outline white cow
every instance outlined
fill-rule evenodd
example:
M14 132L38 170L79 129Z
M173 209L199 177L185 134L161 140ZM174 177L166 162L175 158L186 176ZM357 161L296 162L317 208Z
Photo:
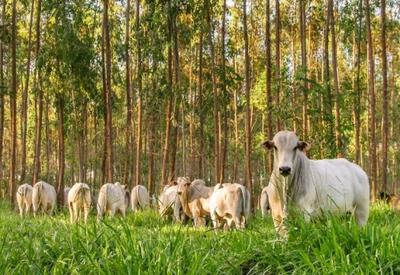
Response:
M70 219L71 223L77 222L79 217L83 214L84 222L87 223L87 220L90 209L91 203L91 197L90 188L87 184L83 183L75 183L68 193L68 199L67 197L69 211L70 215Z
M218 184L214 187L214 191L211 196L209 200L209 204L210 214L215 229L219 228L223 222L226 222L227 228L233 228L233 224L237 228L245 228L246 219L245 215L246 209L246 193L242 187L238 184Z
M31 185L25 183L25 184L22 185L18 187L16 197L18 205L21 218L23 217L24 213L27 214L29 213L31 208L32 202L32 189L33 189Z
M288 205L293 205L302 211L306 220L323 213L341 213L354 212L356 221L360 226L365 225L368 219L369 209L369 181L367 175L359 166L344 159L335 159L313 160L308 159L305 153L308 147L307 143L299 140L294 132L286 131L282 131L277 133L271 141L265 141L262 145L265 149L274 149L274 165L271 177L271 188L268 188L268 196L274 222L278 234L287 237L287 231L284 222L288 214Z
M270 208L268 198L268 188L270 188L269 185L265 187L262 190L260 197L260 206L261 212L263 217L267 217L268 213L268 211Z
M166 217L171 216L177 221L184 221L185 217L180 200L177 193L178 189L177 182L172 180L169 184L164 186L163 190L158 199L158 209L159 213L162 217Z
M142 185L138 185L134 187L133 188L131 192L131 206L134 213L140 209L144 209L150 206L150 198L146 187Z
M102 186L100 190L98 195L97 206L98 219L102 219L107 212L112 218L118 210L124 217L129 204L129 193L127 190L126 185L122 185L118 182L117 182L113 184L111 183L107 183Z
M33 211L35 217L40 208L42 212L43 213L47 212L48 214L52 214L55 206L56 204L56 192L55 188L51 185L43 181L38 181L33 187L32 195L32 199Z

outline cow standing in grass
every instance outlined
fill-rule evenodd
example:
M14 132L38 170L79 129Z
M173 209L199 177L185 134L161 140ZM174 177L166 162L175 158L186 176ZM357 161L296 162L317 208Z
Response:
M177 192L178 190L178 186L176 181L170 181L169 185L165 185L158 199L158 206L159 214L163 217L173 216L174 220L182 223L185 219L185 215L182 208Z
M193 218L195 227L204 226L206 225L205 217L209 215L210 211L209 206L209 199L214 189L210 187L205 186L205 181L198 179L190 182L189 178L185 177L177 177L178 189L178 196L184 212L189 217Z
M70 219L71 223L77 222L79 217L83 214L84 222L87 223L87 221L90 209L91 201L91 197L90 188L87 184L83 183L77 183L69 190L67 199L68 203L68 206L70 214Z
M51 185L43 181L38 181L33 187L32 195L32 199L33 211L35 217L36 213L40 210L44 213L52 214L56 204L56 192L55 188Z
M138 185L134 187L133 188L131 192L131 206L134 213L140 209L144 209L150 206L150 198L146 187L142 185Z
M25 184L22 185L18 187L16 197L18 205L21 218L23 217L24 213L27 214L29 213L32 205L32 189L33 189L31 185L25 183Z
M102 219L107 212L112 218L116 212L120 212L125 218L126 211L129 205L129 193L126 188L126 185L122 185L118 182L114 184L108 183L103 185L100 190L98 195L97 204L97 215L98 219Z
M214 187L214 191L209 200L209 204L210 214L215 229L219 228L223 223L226 223L226 229L231 229L234 225L237 229L245 227L246 221L250 211L250 194L248 193L246 188L242 185L234 183L235 184L218 184Z
M287 230L284 223L288 214L288 205L292 204L299 209L303 213L306 220L323 213L338 213L343 214L354 211L356 222L361 226L367 223L369 211L369 181L367 175L359 166L344 159L335 159L313 160L308 159L305 152L308 148L307 142L300 141L294 132L286 131L281 131L276 134L272 140L265 141L262 145L265 149L274 150L274 164L270 182L272 187L268 189L268 196L272 213L273 220L277 231L281 236L287 236Z
M267 186L263 188L260 196L260 206L261 212L263 217L267 217L268 213L268 211L270 208L268 198L268 189L272 187L269 186Z

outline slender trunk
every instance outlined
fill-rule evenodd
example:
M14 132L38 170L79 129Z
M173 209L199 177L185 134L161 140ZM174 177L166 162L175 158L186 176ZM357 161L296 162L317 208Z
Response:
M304 73L303 77L306 79L307 78L307 65L306 30L306 24L305 1L307 0L300 0L300 25L301 59L301 63L302 69ZM303 127L302 125L303 131L303 139L307 139L308 135L308 126L307 122L308 118L307 109L308 104L307 85L308 85L306 80L305 80L303 84L303 98L302 113Z
M370 168L371 190L371 198L373 201L376 199L377 191L377 170L376 147L376 129L375 100L375 67L372 36L370 16L370 9L369 0L365 0L365 14L367 33L367 41L368 63L368 80L369 102L369 132L368 130L369 138L369 159L371 170Z
M5 92L4 73L4 44L2 40L0 38L0 93L0 182L2 182L3 178L3 150L4 128L4 120L5 100L4 96ZM4 25L5 21L5 10L6 0L3 0L2 3L1 20L1 24Z
M249 44L248 40L247 21L246 0L243 0L243 17L244 39L245 66L245 84L246 106L246 151L246 183L247 187L251 194L253 194L252 182L251 159L251 115L250 108L251 110L250 93L250 63L248 50ZM253 195L252 200L253 202ZM253 203L250 204L253 205Z
M356 70L356 74L354 86L355 87L354 106L355 128L355 142L356 158L355 156L356 163L361 164L361 146L360 142L361 130L361 115L360 117L361 109L360 107L361 103L361 95L362 97L360 85L361 61L361 50L362 28L362 8L363 10L362 0L359 0L358 15L357 41L356 44L357 45L356 52L357 50L356 57L356 65L355 63Z
M198 158L199 163L198 168L198 177L202 179L204 175L203 171L204 157L205 152L204 149L204 123L203 100L203 81L202 83L203 77L203 32L200 33L199 52L199 60L198 83L198 96L199 94L198 102L199 124L199 160Z
M207 0L207 17L208 31L209 31L208 35L210 48L211 70L212 91L213 95L213 102L214 124L214 179L217 184L219 181L219 172L220 158L219 154L220 150L219 147L220 133L218 125L219 107L218 101L219 99L216 80L216 73L215 58L213 36L213 31L214 33L213 24L211 18L211 13L210 9L211 9L210 5L209 0Z
M50 172L50 157L51 151L50 136L49 117L49 101L47 98L46 103L45 122L46 141L46 178L47 182L49 180Z
M173 103L174 94L171 92L170 96L169 96L167 104L166 117L166 122L165 135L163 153L162 167L161 182L160 188L162 189L163 185L167 184L167 168L169 156L170 146L171 124L171 118ZM173 76L172 67L172 49L171 45L172 37L172 20L170 14L168 17L168 39L170 43L168 45L168 81L169 91L173 90L172 89L172 80Z
M389 132L388 123L388 92L387 69L387 61L386 38L386 0L381 0L381 47L382 51L381 55L382 61L382 93L383 97L382 106L383 113L382 124L382 172L381 170L382 178L382 189L385 193L388 189L387 182L387 177L388 169L387 171L388 161L388 138Z
M64 100L63 95L58 95L57 101L58 129L58 166L57 189L57 198L59 205L63 205L64 203L64 180L65 158L64 139L65 141L64 132Z
M325 96L324 103L325 101L324 108L324 120L327 124L325 128L327 130L326 137L326 142L325 144L329 156L337 155L334 152L336 151L335 146L334 128L333 124L332 115L332 100L330 79L329 48L329 39L330 25L333 6L332 8L332 0L328 0L327 5L327 16L325 24L324 33L324 80L326 91L327 91Z
M126 17L125 40L125 55L126 61L125 65L126 73L125 81L126 87L126 104L127 110L126 133L126 157L125 170L124 181L126 185L131 186L131 173L132 169L131 167L132 159L131 155L132 151L132 138L131 134L132 130L132 116L133 112L132 103L131 75L130 54L130 5L131 1L127 0Z
M112 138L112 101L111 78L111 46L110 42L109 19L109 0L103 0L103 27L105 58L105 82L106 84L105 89L103 92L104 96L105 114L105 165L104 169L105 178L107 182L113 182L113 154L112 145L113 147Z
M228 113L227 108L227 104L224 104L223 109L223 130L222 127L219 128L220 138L219 148L220 150L219 157L220 155L220 162L219 167L220 169L219 174L219 178L218 182L225 182L225 170L227 154L228 138L228 126L227 119ZM227 94L226 83L226 68L225 51L226 21L226 11L227 7L226 4L226 0L223 0L222 28L221 31L221 62L222 84L221 82L222 88L222 92L224 98ZM219 119L219 124L221 124L221 119ZM224 132L222 136L222 131Z
M175 178L175 174L176 158L178 142L178 128L179 122L180 100L180 94L175 94L175 98L174 109L173 115L175 123L173 125L172 143L171 152L171 157L169 171L169 179ZM176 93L179 92L180 71L179 56L178 33L176 23L176 16L174 16L172 22L172 34L174 49L174 66L175 76L173 85L173 89Z
M135 185L139 185L141 182L141 169L140 162L141 164L141 159L140 155L142 147L142 61L141 57L140 26L140 17L139 19L140 11L140 1L136 0L136 32L137 54L137 97L138 103L137 110L137 117L138 121L137 125L137 129L136 156L135 174L136 176L135 181Z
M275 0L275 53L276 51L275 60L275 65L276 97L276 105L278 109L277 122L277 131L281 130L280 109L279 111L280 101L281 76L280 61L280 45L281 41L280 36L281 29L280 14L280 6L279 1L281 0Z
M28 94L30 75L31 59L32 37L32 31L34 12L34 0L32 0L31 7L30 19L29 23L28 42L28 48L27 59L26 70L25 83L22 98L22 107L21 105L22 113L22 121L21 126L22 138L21 161L21 177L20 181L23 182L26 176L26 149L27 127L27 118L28 98Z
M36 117L35 126L35 142L33 176L33 185L39 180L40 174L41 162L40 164L41 146L41 132L42 124L43 102L43 92L41 88L41 71L38 67L38 62L40 50L40 34L41 28L40 30L41 18L41 0L38 0L37 4L36 23L36 65L35 69L36 75L34 86L37 91L37 94L35 100L38 104L38 109Z
M11 76L10 99L10 121L11 125L10 130L10 141L11 145L10 156L10 161L9 192L9 196L12 207L14 206L14 199L15 179L17 151L17 120L16 115L17 106L16 108L17 94L17 83L16 52L17 29L16 20L16 0L12 0L12 20L11 51Z
M194 127L194 116L195 110L194 101L195 103L194 97L195 97L193 89L193 68L192 64L193 60L192 55L193 50L192 49L192 44L190 47L189 76L189 149L190 153L189 170L189 177L192 178L194 177L195 165L195 160ZM186 167L186 162L182 164ZM197 52L196 50L195 59L196 61L196 56Z
M330 13L331 11L330 18L331 36L332 58L332 65L334 85L335 97L335 137L337 152L337 157L343 157L340 123L340 95L339 86L337 58L337 52L336 37L335 24L334 5L333 0L329 0L330 4Z
M265 38L266 60L266 87L267 109L267 136L270 141L273 135L272 120L272 108L273 110L272 102L272 98L271 83L272 79L271 66L271 46L270 23L270 0L266 0L266 11ZM268 166L268 170L266 174L270 174L272 172L273 160L272 153L269 153Z
M154 151L155 145L154 147L155 139L155 124L156 116L153 114L151 114L148 119L149 120L149 124L148 135L149 135L148 140L148 185L147 183L149 195L150 194L151 196L153 194L155 190L154 185ZM154 88L156 87L155 82L154 80Z

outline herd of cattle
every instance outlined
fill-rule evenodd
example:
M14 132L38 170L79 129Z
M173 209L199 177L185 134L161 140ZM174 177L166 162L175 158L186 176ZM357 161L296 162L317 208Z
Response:
M276 230L279 235L286 236L287 230L285 221L289 212L289 206L298 209L297 213L301 213L306 220L327 212L341 214L350 212L354 214L357 223L361 226L365 225L368 219L369 209L369 195L370 189L368 177L361 167L345 159L311 160L305 155L309 147L306 142L300 141L294 132L282 131L276 134L272 140L265 141L261 146L268 150L273 150L274 154L273 170L268 186L263 189L259 200L261 210L264 216L270 208ZM207 217L211 218L214 228L233 228L244 228L248 220L251 210L250 192L245 186L235 183L219 183L212 187L206 185L200 178L193 181L186 177L179 177L164 187L156 203L161 216L172 216L176 221L181 221L188 217L192 218L195 226L205 226ZM84 183L77 183L70 188L65 188L65 201L69 209L71 222L76 222L81 216L86 223L91 205L96 205L98 219L104 218L105 213L113 217L117 211L124 216L130 204L133 212L151 206L150 197L145 187L140 185L136 186L129 192L126 186L117 182L104 184L100 189L97 196L92 198L90 187ZM21 216L29 212L32 204L34 216L40 211L52 214L56 201L56 192L54 186L41 181L32 186L24 184L17 189L17 200Z

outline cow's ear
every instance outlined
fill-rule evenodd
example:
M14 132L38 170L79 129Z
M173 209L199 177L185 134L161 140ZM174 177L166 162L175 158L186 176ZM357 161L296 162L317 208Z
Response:
M306 142L302 141L298 141L297 145L297 149L298 149L302 151L308 151L310 149L310 145Z
M275 147L274 142L270 140L268 140L264 141L261 145L261 147L267 150L273 149Z
M178 185L178 184L175 180L171 180L173 181L170 181L169 185L172 186Z

